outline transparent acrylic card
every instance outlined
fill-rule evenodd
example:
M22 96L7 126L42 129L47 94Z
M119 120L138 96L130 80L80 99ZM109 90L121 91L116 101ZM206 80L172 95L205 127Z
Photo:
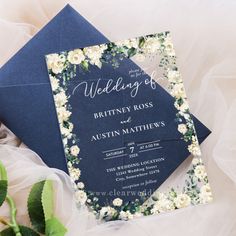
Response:
M46 55L46 58L53 95L70 176L74 182L75 194L79 206L85 204L101 219L106 221L122 219L126 220L145 215L151 215L212 201L212 195L205 168L201 158L201 153L195 129L187 100L182 78L176 64L176 57L169 32L138 37L117 42L104 44Z

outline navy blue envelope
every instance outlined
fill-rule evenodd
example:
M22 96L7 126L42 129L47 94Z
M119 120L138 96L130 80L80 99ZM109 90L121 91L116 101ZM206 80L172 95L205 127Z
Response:
M67 172L66 162L55 109L44 56L47 54L108 42L108 40L78 13L68 5L56 16L34 37L3 66L0 71L0 120L20 138L24 143L41 156L41 157L48 166L58 168ZM210 132L200 121L193 117L200 144L210 133Z

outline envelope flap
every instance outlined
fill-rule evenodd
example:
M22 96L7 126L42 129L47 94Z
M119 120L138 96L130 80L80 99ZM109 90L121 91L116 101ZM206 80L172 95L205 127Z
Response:
M42 83L49 83L48 78L44 57L46 54L78 47L90 45L107 41L100 33L70 6L68 5L60 12L22 48L1 68L0 79L0 87L16 85ZM73 30L74 27L81 30ZM89 43L88 42L87 38L90 38Z

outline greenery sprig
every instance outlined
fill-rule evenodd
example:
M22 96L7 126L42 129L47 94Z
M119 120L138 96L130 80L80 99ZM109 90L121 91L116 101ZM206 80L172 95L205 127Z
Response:
M0 160L0 207L5 201L8 205L10 210L10 220L0 216L0 223L5 224L6 228L0 232L0 236L37 236L41 235L52 236L63 236L66 234L67 230L57 217L55 217L53 210L53 182L50 180L44 180L34 184L30 192L27 202L28 214L33 228L18 224L16 217L17 213L17 209L14 200L8 193L8 180L7 173L6 169Z

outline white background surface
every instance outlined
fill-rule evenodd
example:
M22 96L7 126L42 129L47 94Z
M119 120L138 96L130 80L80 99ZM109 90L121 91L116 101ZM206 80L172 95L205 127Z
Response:
M22 148L13 148L6 144L19 145L15 138L1 126L0 137L0 155L10 173L11 184L10 190L16 200L19 207L19 221L27 221L25 210L25 195L29 186L40 177L35 173L45 176L51 175L57 183L57 198L56 211L68 226L69 230L68 235L121 235L148 235L152 236L157 235L168 236L173 235L236 236L236 111L236 15L236 2L228 0L222 1L216 0L200 1L194 0L190 1L186 0L172 1L150 0L141 1L137 0L98 0L94 1L88 0L69 1L57 0L0 0L0 65L2 65L21 47L67 3L71 3L84 17L92 23L111 40L117 40L167 30L171 30L173 40L178 58L178 64L182 73L192 113L211 129L212 133L202 146L205 161L215 200L212 204L184 209L157 216L146 217L128 222L109 223L94 227L95 223L90 221L87 217L81 218L76 211L71 199L71 192L64 183L68 180L62 173L45 167L34 153ZM0 215L8 214L6 208L0 208ZM59 177L51 173L59 172Z

